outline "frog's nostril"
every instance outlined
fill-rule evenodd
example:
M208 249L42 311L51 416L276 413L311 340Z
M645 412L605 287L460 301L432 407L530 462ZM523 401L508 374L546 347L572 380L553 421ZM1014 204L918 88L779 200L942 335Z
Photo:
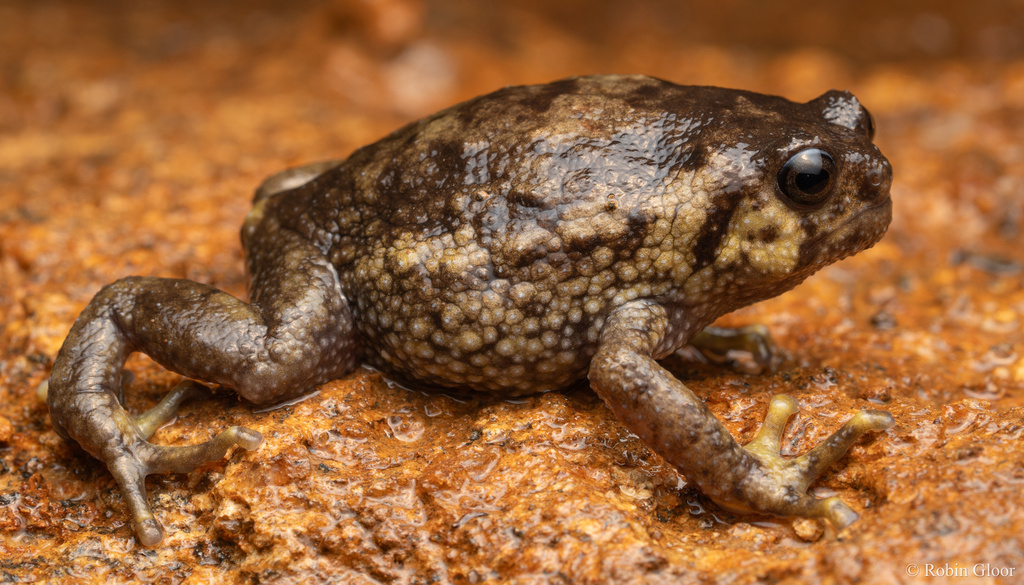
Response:
M884 174L882 170L876 168L868 173L868 182L871 187L877 188L881 187L885 179Z
M891 167L887 161L883 161L866 173L864 189L864 199L869 200L881 200L887 197L892 180L892 172Z
M882 176L882 180L881 187L887 192L891 185L893 178L892 168L887 160L883 160L881 172Z

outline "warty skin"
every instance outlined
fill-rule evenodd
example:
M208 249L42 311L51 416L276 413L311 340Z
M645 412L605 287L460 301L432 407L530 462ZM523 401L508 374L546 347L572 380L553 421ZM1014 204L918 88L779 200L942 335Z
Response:
M891 167L872 142L872 119L851 93L832 91L805 104L744 91L676 85L644 76L594 76L499 90L415 122L339 161L328 161L279 173L262 184L241 232L251 279L249 303L198 282L150 277L128 277L104 287L83 311L56 358L47 396L53 427L107 465L121 487L142 544L157 545L164 535L146 500L144 478L151 473L188 471L238 445L253 450L263 439L254 431L235 426L204 445L166 448L146 440L197 385L180 385L154 410L134 418L122 408L121 369L128 354L139 351L188 378L229 387L257 405L281 401L350 372L361 360L411 383L514 395L562 389L585 376L622 423L718 503L731 509L826 518L841 528L857 516L836 498L817 500L806 494L807 485L864 433L892 426L888 413L863 410L821 445L800 458L784 460L777 455L780 436L797 403L791 397L775 397L758 439L742 448L694 394L655 361L682 347L721 314L789 290L821 267L874 245L891 221Z

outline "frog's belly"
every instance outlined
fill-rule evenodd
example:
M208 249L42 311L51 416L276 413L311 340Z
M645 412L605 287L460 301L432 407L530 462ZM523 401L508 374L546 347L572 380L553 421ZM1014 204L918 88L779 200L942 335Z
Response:
M410 337L403 337L398 330L385 333L363 332L367 352L366 359L368 363L387 372L393 372L406 379L446 387L509 395L519 395L562 389L585 377L594 348L572 343L568 350L559 347L547 348L540 339L529 340L497 337L490 344L485 332L469 329L461 335L460 341L465 346L453 348Z
M459 256L442 235L414 244L397 245L382 241L372 244L350 273L342 272L355 312L357 325L367 351L366 358L370 364L408 379L444 386L515 395L561 389L586 376L591 357L595 354L603 318L609 309L601 296L587 297L589 280L579 277L570 282L554 270L532 271L533 266L513 268L493 264L494 258L481 248L465 257Z

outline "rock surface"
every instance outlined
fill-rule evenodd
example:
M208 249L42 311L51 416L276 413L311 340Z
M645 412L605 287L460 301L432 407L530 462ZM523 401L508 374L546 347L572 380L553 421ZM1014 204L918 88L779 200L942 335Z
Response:
M742 44L709 7L694 7L682 36L673 34L658 2L635 2L627 15L591 8L576 29L566 23L580 3L497 5L490 14L467 2L439 6L404 0L369 3L114 3L106 10L70 2L0 4L0 582L672 583L815 583L1018 582L1024 578L1024 245L1024 48L1019 47L1024 15L983 2L962 22L957 2L923 14L868 1L863 24L843 27L845 15L864 3L836 2L832 12L806 10L790 25L815 33L794 43L785 26L766 38L755 13L735 21L750 32ZM785 453L800 454L840 426L854 411L874 404L896 416L896 428L860 443L816 485L817 495L838 494L863 516L840 534L813 521L730 515L708 502L616 421L588 388L511 400L432 394L398 387L367 369L326 385L302 402L261 413L226 392L190 403L153 440L168 444L197 443L230 424L254 427L268 439L256 453L236 452L191 474L150 477L150 499L169 536L154 550L137 546L119 493L105 469L55 435L35 392L76 315L101 285L132 273L191 278L244 296L245 280L237 234L257 183L280 168L348 153L408 120L503 84L540 82L595 70L648 73L682 83L719 84L809 99L832 87L851 89L878 121L878 143L895 167L893 227L876 248L824 271L791 293L725 318L727 324L762 322L771 328L781 352L775 371L755 376L674 357L671 366L743 442L751 439L773 393L790 392L804 409L790 426ZM177 379L138 355L127 366L137 374L126 401L135 413L154 405Z

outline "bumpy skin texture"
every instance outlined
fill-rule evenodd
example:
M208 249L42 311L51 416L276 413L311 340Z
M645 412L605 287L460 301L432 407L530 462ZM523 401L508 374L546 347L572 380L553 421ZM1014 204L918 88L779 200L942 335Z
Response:
M514 394L560 389L585 376L622 422L719 503L742 510L827 517L842 527L856 515L836 500L817 501L805 494L807 484L864 432L892 425L887 413L867 411L856 415L838 434L803 458L785 461L777 457L778 437L796 405L791 399L774 402L757 445L743 450L694 395L654 361L678 349L724 312L782 293L825 265L871 246L883 235L891 217L889 164L872 143L871 118L850 93L832 91L804 105L748 92L706 87L685 87L642 76L592 76L497 91L435 114L355 152L349 159L286 171L265 181L241 232L252 277L251 304L190 280L127 278L104 288L78 319L55 362L48 399L54 427L106 463L125 492L142 542L156 544L163 534L145 502L144 477L151 472L186 469L220 456L229 445L258 446L258 434L234 428L205 446L168 448L146 442L156 412L143 423L126 415L119 402L120 369L128 352L143 351L172 371L232 388L256 404L282 400L349 372L361 358L393 375L432 385ZM785 173L793 155L821 151L828 160L823 175Z

